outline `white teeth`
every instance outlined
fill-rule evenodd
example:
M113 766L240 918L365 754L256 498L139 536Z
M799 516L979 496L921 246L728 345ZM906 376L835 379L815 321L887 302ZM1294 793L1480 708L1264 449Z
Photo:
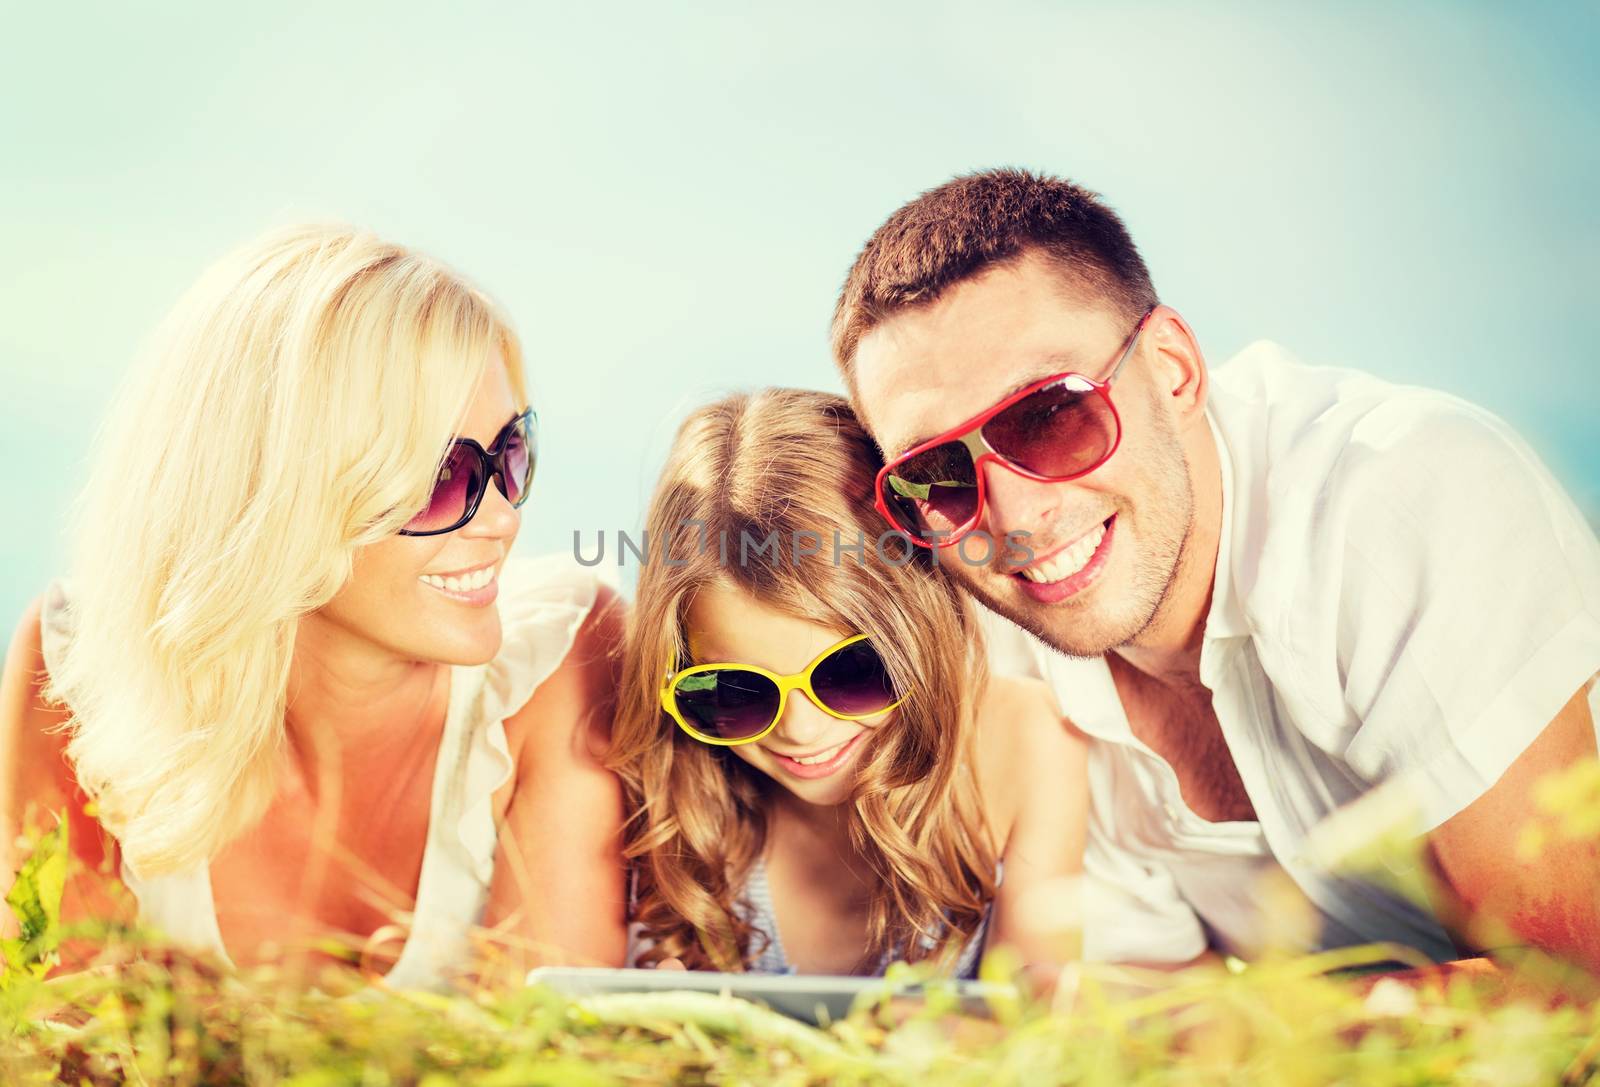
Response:
M431 586L442 590L459 594L475 591L486 586L495 579L497 572L493 565L465 575L445 577L434 575L422 575L419 579Z
M1049 560L1024 569L1021 573L1031 581L1044 584L1058 582L1078 573L1091 559L1103 540L1106 529L1102 523L1072 546Z
M801 758L792 758L796 762L805 765L812 765L824 762L832 757L844 746L843 742L812 756Z

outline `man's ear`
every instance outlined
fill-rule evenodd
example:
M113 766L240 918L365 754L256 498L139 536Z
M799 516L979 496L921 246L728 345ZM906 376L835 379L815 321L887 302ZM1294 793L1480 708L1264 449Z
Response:
M1152 369L1157 391L1163 398L1168 398L1177 417L1186 423L1203 419L1209 389L1208 370L1197 340L1187 323L1177 311L1166 305L1158 305L1149 316L1142 334L1147 340L1154 365Z

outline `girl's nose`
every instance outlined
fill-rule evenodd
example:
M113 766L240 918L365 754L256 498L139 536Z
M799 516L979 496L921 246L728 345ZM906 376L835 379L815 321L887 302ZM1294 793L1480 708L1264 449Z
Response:
M818 708L802 690L790 691L782 716L769 738L775 740L784 748L803 752L827 736L833 726L834 719Z

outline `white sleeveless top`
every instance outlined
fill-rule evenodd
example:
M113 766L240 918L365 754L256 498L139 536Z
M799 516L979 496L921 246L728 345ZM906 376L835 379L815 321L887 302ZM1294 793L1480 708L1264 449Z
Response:
M596 599L598 580L565 554L534 558L512 557L502 566L498 603L504 638L496 658L480 666L451 666L449 700L432 789L428 830L408 938L385 981L397 989L446 989L449 973L468 964L470 929L481 922L492 881L497 837L491 798L514 771L503 722L527 703L539 685L560 666ZM218 923L207 863L185 872L141 878L124 862L120 875L139 905L139 920L180 945L211 953L228 963ZM47 589L41 617L42 648L47 669L58 660L71 633L70 584L59 579Z

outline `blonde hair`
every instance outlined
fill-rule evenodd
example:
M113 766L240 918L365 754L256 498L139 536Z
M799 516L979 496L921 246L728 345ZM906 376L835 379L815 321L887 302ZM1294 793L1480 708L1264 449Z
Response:
M273 796L298 619L327 603L349 578L356 549L392 534L423 504L495 348L503 352L514 393L526 403L518 341L491 301L436 262L362 231L344 226L300 226L265 235L210 267L170 313L111 405L73 516L77 550L69 581L73 634L45 692L70 710L68 757L127 861L143 875L185 869L206 860L259 819Z
M877 876L868 922L868 954L892 951L911 961L935 954L954 957L979 925L994 891L995 849L980 808L972 762L972 716L984 675L980 639L964 595L922 555L889 541L890 563L876 556L873 541L884 528L869 499L877 451L843 399L814 391L773 389L716 402L695 412L681 427L647 515L649 559L640 569L609 764L623 778L633 810L625 850L634 865L635 919L653 944L644 961L678 957L692 968L744 969L760 950L734 904L765 841L771 780L727 749L699 743L674 726L657 701L664 669L688 658L683 623L697 589L720 580L796 617L870 636L906 699L866 742L850 802L852 843ZM764 540L775 531L783 561L722 562L719 541ZM823 537L822 553L794 563L784 549L807 531ZM867 537L865 561L831 554L835 528L848 545Z

